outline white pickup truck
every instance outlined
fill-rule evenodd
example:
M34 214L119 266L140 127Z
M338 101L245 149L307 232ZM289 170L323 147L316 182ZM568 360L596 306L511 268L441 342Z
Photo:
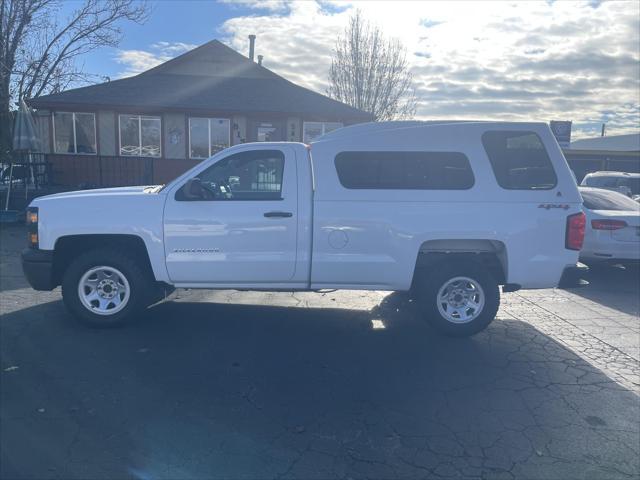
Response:
M35 290L50 290L61 284L65 305L78 318L93 326L119 325L158 300L158 293L169 288L192 288L293 291L300 290L344 289L412 291L423 307L425 317L442 333L468 336L486 327L497 314L500 292L528 288L547 288L574 281L585 228L580 194L563 155L546 123L459 122L414 124L388 123L358 125L334 131L310 146L300 143L248 143L225 149L166 185L117 188L72 192L37 198L28 208L29 244L22 257L25 275Z

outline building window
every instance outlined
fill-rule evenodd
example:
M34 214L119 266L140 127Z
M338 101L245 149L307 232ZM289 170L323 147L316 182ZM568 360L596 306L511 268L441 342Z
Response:
M535 132L519 131L487 131L482 136L482 142L499 185L504 189L519 190L541 190L554 188L557 182L557 178L551 161L540 137Z
M462 190L471 188L474 184L474 176L468 159L464 154L456 152L441 152L362 151L358 152L340 152L335 159L335 164L340 182L346 189L379 189L384 190L391 189L414 190Z
M157 157L161 156L161 121L160 117L124 114L119 116L120 151L120 155L127 156L144 156Z
M86 154L96 154L96 136L95 115L91 113L59 112L53 112L54 148L55 153Z
M229 119L217 118L209 118L191 117L189 120L189 139L190 145L189 149L191 158L207 158L224 149L230 146L230 123Z
M333 122L303 122L303 143L310 143L318 138L323 135L339 128L343 127L343 123Z

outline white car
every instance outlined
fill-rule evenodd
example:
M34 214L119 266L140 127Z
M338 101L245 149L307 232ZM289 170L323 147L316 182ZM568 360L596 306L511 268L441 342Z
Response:
M290 291L332 289L412 291L428 320L440 331L453 335L472 335L489 325L498 310L500 293L525 288L547 288L570 283L580 268L576 265L583 238L585 221L580 194L564 157L548 125L541 123L462 122L419 124L364 124L331 132L309 146L301 143L277 142L240 144L219 152L165 186L132 187L63 193L35 199L28 210L30 247L23 254L23 269L33 288L46 290L61 285L64 303L75 316L91 326L110 326L129 320L157 299L156 292L162 287Z
M580 260L586 263L635 263L640 261L640 204L620 193L604 189L585 187L579 187L583 200L583 208L586 215L586 227L583 247L580 253Z
M612 171L598 171L586 175L582 180L581 185L590 187L599 188L616 191L636 200L640 195L640 173L635 173Z

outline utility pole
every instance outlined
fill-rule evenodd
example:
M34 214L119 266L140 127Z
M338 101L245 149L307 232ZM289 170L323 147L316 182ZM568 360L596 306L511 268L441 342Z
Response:
M605 135L605 133L606 123L603 123L602 126L601 132L601 136L604 137Z

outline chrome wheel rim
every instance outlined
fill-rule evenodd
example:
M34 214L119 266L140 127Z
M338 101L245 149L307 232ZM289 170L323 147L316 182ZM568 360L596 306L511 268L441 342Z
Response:
M112 267L106 266L98 266L90 269L81 277L78 287L78 294L83 306L93 313L106 316L115 314L123 309L127 304L130 298L130 286L128 281L124 275L118 270Z
M439 312L447 321L458 324L469 323L479 316L483 309L485 302L485 295L483 289L477 281L467 277L456 277L447 281L439 290L437 296L437 303Z

